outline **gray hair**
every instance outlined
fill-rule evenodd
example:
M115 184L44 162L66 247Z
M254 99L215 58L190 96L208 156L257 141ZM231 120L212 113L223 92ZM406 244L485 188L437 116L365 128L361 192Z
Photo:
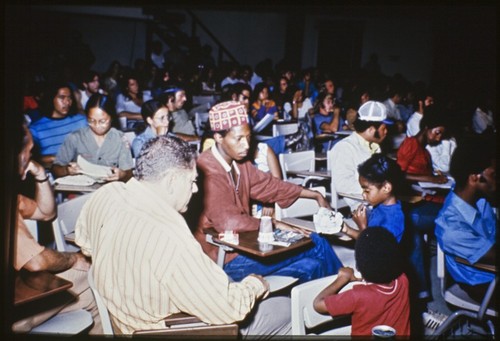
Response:
M169 171L181 169L191 169L195 166L196 160L196 153L189 144L176 137L164 136L158 136L147 141L142 148L136 160L136 166L134 170L134 177L138 180L150 181L154 182L163 179Z

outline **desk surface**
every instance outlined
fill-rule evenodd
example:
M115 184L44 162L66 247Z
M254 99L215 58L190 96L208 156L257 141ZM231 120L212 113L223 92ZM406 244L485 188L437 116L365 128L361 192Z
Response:
M222 240L218 239L218 232L212 228L205 231L212 236L215 242L228 246L238 251L261 257L267 257L291 251L313 243L311 239L307 237L303 238L287 247L265 243L259 243L257 239L259 231L248 231L239 233L239 244L237 245L225 242Z
M54 190L57 192L93 192L100 188L103 184L101 183L93 183L95 184L89 186L75 185L70 185L60 184L56 183L54 186Z
M26 303L41 299L60 292L65 291L73 286L73 283L46 271L36 272L20 271L16 273L15 284L15 289L14 306L17 306Z

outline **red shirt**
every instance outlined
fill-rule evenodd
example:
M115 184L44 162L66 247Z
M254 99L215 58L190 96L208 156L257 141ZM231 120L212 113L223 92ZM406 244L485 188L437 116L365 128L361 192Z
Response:
M432 163L431 156L427 149L420 145L419 141L414 137L407 137L402 143L399 148L397 154L397 162L403 171L409 174L424 175L432 175L433 173Z
M377 325L388 325L394 328L397 336L410 336L410 326L409 287L408 280L405 274L401 274L399 277L387 285L371 283L354 285L352 289L339 294L333 295L325 298L325 304L330 315L335 316L352 314L352 328L351 335L362 336L371 335L372 328Z

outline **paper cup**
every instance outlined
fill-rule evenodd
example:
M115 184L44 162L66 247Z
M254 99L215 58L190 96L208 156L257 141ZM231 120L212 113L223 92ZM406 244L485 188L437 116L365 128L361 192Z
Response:
M258 241L261 242L270 242L274 240L272 221L271 217L267 216L262 216L260 222Z
M127 117L119 117L120 125L120 126L122 130L126 130L127 128Z

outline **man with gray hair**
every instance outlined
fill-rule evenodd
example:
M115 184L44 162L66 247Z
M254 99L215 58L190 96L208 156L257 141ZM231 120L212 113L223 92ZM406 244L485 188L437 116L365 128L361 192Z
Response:
M239 282L233 282L204 252L193 236L181 213L185 212L192 195L198 191L197 183L196 157L189 144L174 137L158 136L146 142L137 159L133 178L126 183L109 183L95 192L83 208L76 225L76 243L81 246L82 252L92 258L95 283L110 314L115 333L131 334L137 330L158 329L165 328L164 318L176 313L183 312L197 317L203 321L212 324L239 323L241 335L281 335L290 333L290 299L286 297L274 297L259 303L269 292L269 285L261 276L249 275Z

